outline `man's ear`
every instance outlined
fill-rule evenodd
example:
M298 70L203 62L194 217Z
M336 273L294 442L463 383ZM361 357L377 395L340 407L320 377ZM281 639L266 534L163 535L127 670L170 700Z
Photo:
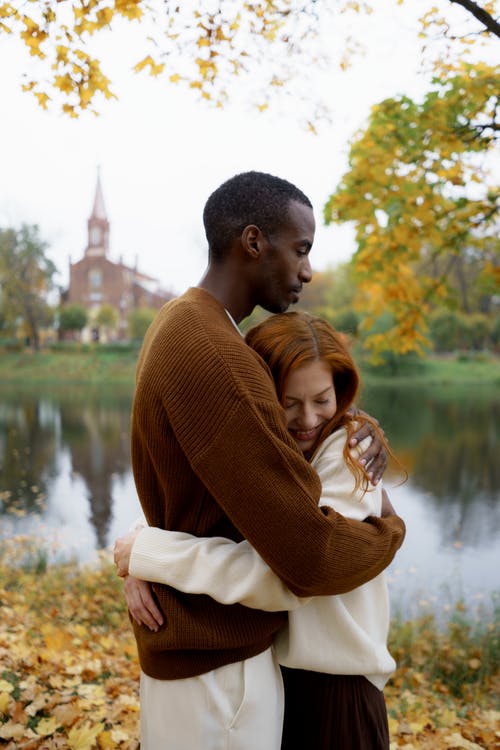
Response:
M258 258L261 254L263 247L264 237L260 229L255 225L249 225L244 228L241 237L241 242L245 252L249 254L253 258Z

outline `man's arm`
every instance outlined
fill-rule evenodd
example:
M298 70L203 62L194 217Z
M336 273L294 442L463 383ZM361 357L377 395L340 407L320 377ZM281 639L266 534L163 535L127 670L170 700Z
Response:
M166 584L186 593L207 594L222 604L240 603L249 607L270 611L293 610L310 600L295 596L272 571L247 541L237 543L225 538L200 538L180 532L171 532L153 528L132 531L115 543L115 561L122 576L129 573L136 578ZM379 488L366 492L354 491L354 478L345 464L342 453L346 432L342 430L327 440L316 460L318 473L323 487L321 505L340 508L345 514L364 519L369 513L380 513L383 492L386 496L385 513L394 513L385 491Z

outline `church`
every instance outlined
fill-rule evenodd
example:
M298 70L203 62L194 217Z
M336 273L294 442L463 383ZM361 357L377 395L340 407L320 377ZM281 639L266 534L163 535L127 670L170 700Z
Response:
M69 286L62 296L63 304L80 304L87 310L89 324L82 332L82 341L99 340L126 340L128 336L128 317L133 310L146 307L157 309L176 295L161 288L158 280L139 271L136 263L134 267L127 266L120 259L117 263L109 258L109 240L110 226L106 213L100 177L98 173L95 195L91 214L87 222L88 230L87 246L82 259L74 263L69 262ZM110 306L116 311L116 324L111 330L101 331L95 320L96 315L103 305Z

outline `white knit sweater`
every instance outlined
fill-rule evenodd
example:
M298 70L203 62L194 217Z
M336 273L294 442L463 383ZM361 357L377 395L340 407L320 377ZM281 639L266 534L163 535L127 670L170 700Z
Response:
M167 584L181 591L207 594L224 605L239 602L249 607L268 611L289 610L288 623L279 633L275 641L277 656L283 666L334 674L363 675L381 690L395 668L395 663L387 648L389 621L389 599L384 573L345 595L323 596L305 599L295 596L272 571L247 541L237 543L225 538L198 538L185 533L146 527L140 531L133 546L129 569L131 575L146 580ZM360 490L354 493L354 478L342 457L347 433L341 428L323 442L312 461L322 483L321 505L329 505L345 516L361 520L370 515L381 516L381 483L364 493ZM358 448L358 456L365 446L361 444Z

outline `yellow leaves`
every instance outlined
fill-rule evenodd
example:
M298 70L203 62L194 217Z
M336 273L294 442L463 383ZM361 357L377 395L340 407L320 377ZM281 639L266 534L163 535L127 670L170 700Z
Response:
M59 725L57 721L53 716L48 718L42 718L37 725L35 729L36 734L43 736L47 736L51 735L56 732Z
M41 48L41 46L48 38L48 33L43 29L32 19L28 16L25 15L21 18L25 28L20 32L20 36L29 50L32 56L36 56L42 59L45 58L45 54Z
M46 653L49 661L56 654L60 654L72 645L72 637L68 632L62 629L54 627L52 624L48 623L41 628L41 633L45 642L46 650L41 654L45 658Z
M71 750L91 750L95 745L98 736L103 730L103 724L92 725L87 724L81 727L71 729L68 735L68 745Z
M143 14L142 4L142 0L115 0L115 7L118 13L130 20L138 20L142 18Z
M6 712L11 699L10 692L0 692L0 714L5 714Z
M99 27L110 25L111 22L114 15L113 9L109 7L105 7L98 10L96 15L97 19L97 23Z
M13 740L16 742L20 740L24 737L25 733L25 728L22 724L14 722L10 720L0 725L0 739L6 740Z
M156 77L162 73L164 69L165 65L162 63L156 63L150 55L148 55L142 60L134 66L134 72L140 72L149 66L149 74Z
M139 674L135 644L121 596L121 585L110 578L106 581L96 571L74 577L71 573L37 576L16 573L14 586L6 585L4 569L0 566L0 586L2 590L2 618L0 624L0 657L3 672L9 675L8 679L0 678L0 740L13 743L6 748L25 747L34 750L138 750L138 680ZM110 608L118 615L115 626L109 623ZM57 607L47 606L47 602L57 602ZM108 619L107 628L101 624ZM51 579L50 590L46 579Z
M74 83L71 75L68 73L64 75L56 75L54 79L54 86L64 93L72 93L74 88Z
M453 748L453 750L483 750L484 746L468 740L458 733L454 733L454 734L446 738L450 748Z

